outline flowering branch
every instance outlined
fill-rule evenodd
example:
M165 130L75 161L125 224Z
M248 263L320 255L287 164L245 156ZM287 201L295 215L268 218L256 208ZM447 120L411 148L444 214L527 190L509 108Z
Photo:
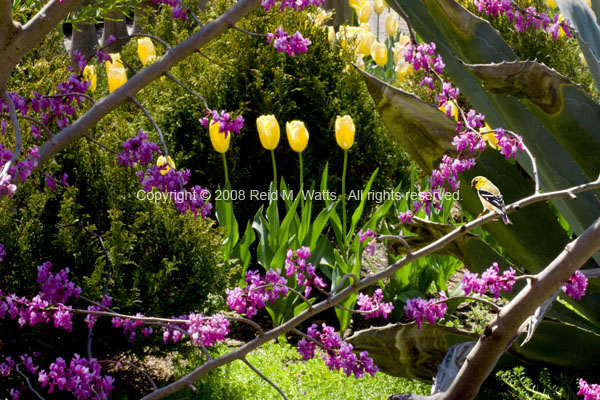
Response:
M473 301L477 301L487 305L493 308L497 311L499 312L501 309L501 307L494 303L486 299L480 297L466 296L452 296L452 297L435 301L434 304L440 304L448 302L454 300L459 299Z
M49 137L53 136L54 134L48 127L48 126L41 121L33 117L25 115L17 114L16 117L21 119L25 119L35 123L36 124L40 126L45 130ZM0 117L12 117L10 114L0 113Z
M37 398L41 400L45 400L45 398L41 396L39 392L34 389L28 376L23 373L18 367L22 364L20 363L19 363L15 365L15 371L21 375L24 379L26 382L29 389L35 394Z

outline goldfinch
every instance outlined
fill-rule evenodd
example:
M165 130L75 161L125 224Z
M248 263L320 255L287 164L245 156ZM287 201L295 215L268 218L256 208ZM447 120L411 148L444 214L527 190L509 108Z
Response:
M480 200L484 208L481 214L477 218L481 217L487 209L488 211L495 212L501 216L505 224L512 224L507 215L503 198L498 188L486 178L482 176L476 176L471 183L471 187L476 189Z

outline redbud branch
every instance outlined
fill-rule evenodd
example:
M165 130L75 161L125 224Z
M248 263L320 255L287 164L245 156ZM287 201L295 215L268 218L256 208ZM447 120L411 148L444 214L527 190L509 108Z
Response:
M194 96L198 98L203 102L205 109L209 109L208 105L204 98L200 95L198 94L186 85L184 84L176 78L169 73L168 72L164 74L177 84Z
M182 6L185 9L186 13L190 14L196 22L200 27L204 27L204 25L198 18L191 10L191 9L184 4L181 0L177 0L177 1L181 7Z
M168 155L168 150L166 144L164 140L163 133L149 113L134 97L131 97L131 101L138 106L149 120L158 133L165 153L164 156L168 163L169 156Z
M100 363L104 363L125 364L135 369L145 376L147 379L152 385L154 389L155 390L159 389L158 388L155 382L149 374L144 370L133 363L128 361L105 360L104 360L98 362Z
M232 23L232 24L229 25L234 29L251 36L262 37L268 37L268 35L267 34L263 34L251 32L245 30Z
M15 150L12 155L11 159L5 164L3 168L0 172L0 180L7 174L11 166L15 163L19 156L22 148L22 139L21 130L18 121L14 103L12 99L6 91L4 93L4 98L6 99L9 109L11 120L15 134Z
M116 155L120 155L120 153L112 149L100 142L93 138L88 134L84 135L84 137L91 142L112 153Z
M586 277L591 278L599 278L600 276L600 268L595 268L591 269L581 270L581 271Z
M410 246L406 240L403 238L408 236L400 235L378 235L376 238L377 241L380 241L388 239L392 239L397 240L403 244L406 249L407 255L413 254Z
M379 311L380 307L379 305L375 308L371 310L368 311L351 309L344 306L338 304L338 305L335 306L336 308L351 312L352 313L364 315L367 315Z
M321 348L326 351L330 351L331 349L325 346L324 344L317 340L309 336L298 329L294 327L291 331L312 342Z
M83 97L93 103L91 104L96 104L96 100L92 97L84 93L74 92L71 92L62 94L46 95L42 97L50 98L59 97L76 96Z
M228 320L233 321L242 322L252 326L259 332L259 336L263 336L265 332L264 331L262 327L257 323L247 318L231 316L224 315L224 318Z
M283 391L274 383L270 380L256 368L244 357L240 359L254 372L266 382L272 386L279 393L283 399L288 400Z
M397 1L398 0L393 0L397 8L396 10L405 22L409 31L411 42L416 49L417 43L416 38L412 27L407 14L404 11L400 5Z
M37 119L36 118L24 115L17 114L17 118L25 119L31 121L40 126L45 130L49 137L54 135L54 134L44 123ZM0 113L0 117L10 117L10 114Z
M538 174L537 165L535 158L530 151L523 141L517 138L515 133L509 130L505 130L505 132L508 132L520 142L526 154L527 154L531 161L532 167L532 171L535 184L535 194L539 194L540 192L540 187Z
M297 295L302 300L307 304L309 309L311 309L312 305L308 299L299 292L292 288L286 285L278 284L267 284L259 286L255 289L259 289L261 288L278 286L281 287L285 287L289 290Z
M353 280L352 287L353 287L357 284L358 280L355 274L351 273L346 273L348 274L343 275L338 285L335 286L335 288L332 288L331 292L327 293L329 299L330 298L339 290L348 278L352 278Z
M222 66L222 64L218 63L218 62L207 55L202 51L202 50L198 49L195 51L197 52L204 57L215 64L219 66Z
M20 374L25 380L30 390L41 400L45 400L45 398L40 395L40 393L35 390L32 385L28 376L23 373L19 368L19 365L22 363L18 363L15 367L16 372Z
M121 41L128 40L134 37L148 37L155 40L163 45L167 50L172 48L171 47L168 43L167 43L161 39L153 35L149 34L138 33L134 33L126 36L123 36L115 38L115 40L102 46L97 49L97 51L101 51L104 49L109 47L115 43ZM88 62L91 57L96 53L94 53L88 56Z
M480 302L490 306L496 310L498 313L501 309L501 307L494 303L490 301L480 297L464 296L455 296L448 298L435 301L433 304L439 304L448 302L454 300L458 299L467 300L471 300Z

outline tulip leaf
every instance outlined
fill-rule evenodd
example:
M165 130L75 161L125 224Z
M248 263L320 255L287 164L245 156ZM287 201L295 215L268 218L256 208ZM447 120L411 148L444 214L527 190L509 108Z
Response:
M360 201L358 206L352 215L351 220L351 225L346 237L346 246L350 243L351 239L355 236L355 232L356 226L362 216L364 209L370 190L379 170L380 169L376 169L372 174L364 189L360 195Z
M335 212L330 215L330 223L332 227L337 242L340 247L343 247L344 241L344 237L342 231L342 223L337 213ZM328 208L333 202L329 195L328 186L328 162L324 169L321 178L320 189L324 202Z
M233 253L233 257L239 259L242 263L242 273L241 271L242 280L249 265L251 261L251 256L252 254L249 249L253 242L256 240L256 236L249 220L248 222L245 231L241 239L236 246Z
M577 31L576 36L582 51L587 61L588 67L598 91L600 92L600 28L598 24L596 16L590 7L586 4L585 0L555 0L562 14L571 21Z
M277 241L278 245L286 242L289 236L290 231L290 227L292 223L297 216L296 210L298 205L300 201L300 196L297 196L280 225L278 233L279 237Z
M273 251L271 247L268 242L269 233L268 228L268 223L263 215L263 207L262 204L257 212L252 223L252 228L256 230L259 236L259 241L257 247L257 262L261 265L268 270L270 262L273 257Z
M323 230L327 224L331 217L331 216L335 214L335 210L340 201L336 201L331 203L317 215L315 221L311 224L309 232L307 238L309 241L308 246L313 250L322 234Z
M487 89L496 93L504 93L520 98L524 104L532 113L569 153L585 174L589 180L595 180L600 172L600 133L597 128L600 124L600 106L596 103L578 86L573 84L570 80L542 64L532 61L519 61L484 65L468 65L467 68L479 77ZM595 219L597 212L590 216Z

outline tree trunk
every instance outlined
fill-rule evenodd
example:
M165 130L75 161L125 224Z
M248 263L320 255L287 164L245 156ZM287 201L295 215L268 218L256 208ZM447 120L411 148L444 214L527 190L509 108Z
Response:
M75 69L78 73L78 67L73 58L74 51L76 50L85 56L91 55L94 51L98 43L96 28L94 24L73 24L71 43L69 50L69 54L71 58L71 67Z
M135 6L132 33L143 33L143 26L151 23L153 7L153 0L142 0L139 4Z
M348 0L326 0L325 3L324 8L330 10L334 10L335 12L330 24L337 30L341 24L350 24L352 19L352 15L353 11L349 4Z
M126 18L122 11L116 10L106 15L104 21L104 29L101 41L101 46L106 45L108 39L111 35L116 38L126 36L128 35L126 22ZM122 48L126 43L126 41L120 41L111 45L107 48L108 52L113 53L120 52Z

